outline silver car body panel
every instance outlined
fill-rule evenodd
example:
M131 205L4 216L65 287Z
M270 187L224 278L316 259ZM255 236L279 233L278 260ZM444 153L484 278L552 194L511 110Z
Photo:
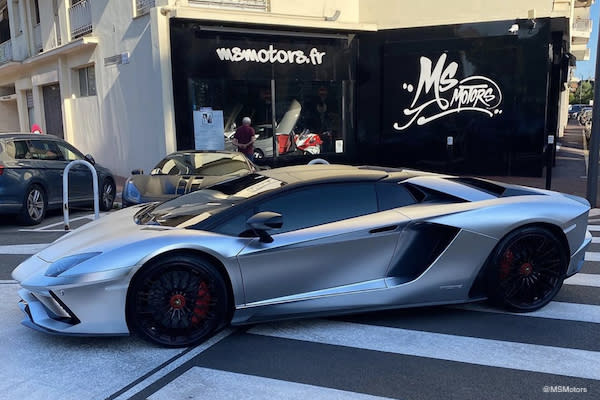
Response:
M175 251L184 251L207 255L222 264L231 285L234 309L232 324L323 314L334 314L426 305L463 303L480 300L486 296L473 296L470 291L487 259L502 238L515 229L530 224L543 224L563 233L571 258L566 276L580 270L591 236L587 230L588 203L580 198L553 192L526 188L528 194L498 197L431 173L405 180L417 186L448 194L464 201L413 205L290 232L273 234L273 243L264 243L253 237L235 237L199 230L135 224L133 216L142 207L136 206L113 213L62 237L46 249L26 260L12 274L22 287L23 308L28 315L24 323L38 329L64 334L125 334L129 332L125 315L128 288L133 276L153 258ZM444 231L445 246L412 277L399 275L404 262L422 257L410 254L412 241L423 226L432 231ZM64 257L91 252L101 253L55 277L46 276L45 272L52 263ZM64 313L77 318L77 323L63 323Z

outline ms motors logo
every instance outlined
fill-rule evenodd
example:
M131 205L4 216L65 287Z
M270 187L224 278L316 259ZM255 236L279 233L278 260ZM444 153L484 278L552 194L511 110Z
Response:
M412 83L403 82L402 89L414 97L409 107L402 109L403 117L393 124L394 129L401 131L407 129L415 123L420 126L451 114L466 112L473 112L485 114L489 117L493 117L502 114L500 107L502 102L502 92L496 82L486 76L470 76L459 80L456 76L460 65L456 62L447 63L447 54L444 53L439 57L434 66L432 60L424 56L420 57L420 73L419 80L415 88Z

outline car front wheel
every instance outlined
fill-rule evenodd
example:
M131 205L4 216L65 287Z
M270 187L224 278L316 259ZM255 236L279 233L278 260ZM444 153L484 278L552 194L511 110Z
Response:
M516 312L525 312L534 311L544 306L551 301L561 288L568 263L568 257L563 245L553 232L545 228L539 227L526 227L513 232L503 239L494 252L492 263L488 272L488 288L490 300L494 303Z
M227 291L225 283L217 269L209 262L201 258L185 255L176 255L154 261L140 271L130 286L127 304L128 325L145 339L169 347L185 347L204 341L209 337L225 322L228 306Z

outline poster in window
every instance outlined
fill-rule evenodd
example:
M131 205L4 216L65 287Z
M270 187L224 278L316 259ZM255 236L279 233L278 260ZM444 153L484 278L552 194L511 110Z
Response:
M223 110L213 110L210 108L201 108L201 109L193 111L195 145L195 150L224 150L225 141L224 140L224 133Z

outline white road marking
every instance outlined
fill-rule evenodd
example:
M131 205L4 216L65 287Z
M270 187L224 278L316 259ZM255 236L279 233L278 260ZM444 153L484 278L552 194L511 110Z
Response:
M588 229L590 232L599 231L600 231L600 225L588 225Z
M55 223L36 228L27 228L19 229L19 231L26 232L65 232L65 229L47 229L56 226L63 226L65 221L61 221ZM88 215L82 216L74 218L70 218L69 221L70 224L75 221L78 221L84 219L94 220L94 214L90 214ZM99 218L107 214L105 213L99 213Z
M229 328L222 331L194 349L170 363L134 386L114 399L115 400L122 400L129 399L180 366L187 362L225 338L235 332L234 328ZM169 399L178 398L185 398L185 396L175 395L176 396L165 397ZM198 381L191 381L197 390ZM235 397L233 398L244 398L245 396ZM211 397L215 399L220 397Z
M186 372L154 394L149 397L150 400L193 399L205 398L210 399L277 399L300 400L310 399L337 400L365 400L388 399L381 397L300 383L218 370L201 367L194 367Z
M257 326L248 331L253 334L327 344L445 360L488 366L521 370L600 380L600 352L477 338L352 323L320 320L314 320Z
M592 237L592 243L600 243L600 237Z
M9 245L0 245L0 254L17 255L25 255L34 254L44 249L50 245L49 243L42 243L38 244L31 244Z
M15 284L18 282L15 280L0 280L0 284Z
M594 208L589 211L589 216L595 216L600 215L600 208Z
M587 286L596 287L600 287L600 274L592 274L578 273L564 281L564 284L572 285Z
M600 261L600 252L586 252L585 255L584 260L587 261Z
M539 310L526 313L515 313L499 308L488 306L484 303L475 303L452 306L450 308L461 309L470 311L485 312L489 312L501 314L507 314L522 317L533 317L583 322L600 324L600 306L594 305L559 302L551 302Z

